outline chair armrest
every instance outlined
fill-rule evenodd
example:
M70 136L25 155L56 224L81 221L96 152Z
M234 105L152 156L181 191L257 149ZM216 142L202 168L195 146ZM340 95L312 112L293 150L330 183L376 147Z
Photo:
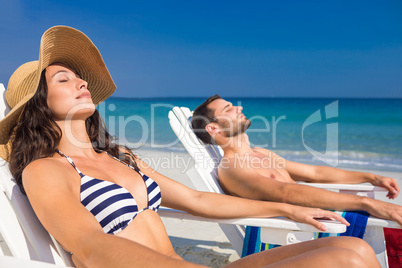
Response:
M158 213L161 217L174 218L189 220L203 221L219 223L241 225L255 226L279 229L284 229L293 231L314 232L319 232L321 231L310 225L293 221L283 217L267 218L250 218L228 219L214 219L195 216L189 213L183 211L177 210L161 207L158 211ZM321 222L329 229L325 232L338 233L342 233L346 231L346 225L340 223L335 221L323 220L318 220Z
M332 190L358 192L387 192L386 188L371 185L371 184L364 183L358 184L339 184L321 183L317 183L297 182L302 185L306 185L324 189L328 190Z
M374 217L370 216L372 217L369 217L367 222L367 226L371 226L382 227L391 228L402 229L402 226L401 226L396 222L388 220L378 218Z

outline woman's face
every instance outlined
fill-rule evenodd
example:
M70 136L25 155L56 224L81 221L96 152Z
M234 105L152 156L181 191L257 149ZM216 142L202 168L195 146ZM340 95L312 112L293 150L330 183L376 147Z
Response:
M92 101L91 95L87 88L87 82L81 79L77 73L68 66L62 63L54 63L46 68L46 73L45 73L48 90L47 103L53 114L54 120L64 120L81 118L85 119L92 115L95 109L95 106Z

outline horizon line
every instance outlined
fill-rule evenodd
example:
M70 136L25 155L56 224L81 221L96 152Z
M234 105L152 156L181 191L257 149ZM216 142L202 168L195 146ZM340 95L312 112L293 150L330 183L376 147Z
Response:
M297 96L258 96L254 97L238 96L223 96L223 98L227 98L234 99L232 98L253 99L262 99L260 98L267 99L361 99L368 100L372 99L393 100L402 100L402 97L319 97ZM211 96L177 96L155 97L131 97L115 96L111 96L108 98L119 99L136 99L140 100L153 99L206 99L210 97Z

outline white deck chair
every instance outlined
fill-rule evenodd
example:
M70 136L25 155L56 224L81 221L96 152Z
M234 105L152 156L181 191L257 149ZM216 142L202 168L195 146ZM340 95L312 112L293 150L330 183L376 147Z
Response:
M193 131L190 121L193 113L186 107L174 107L168 114L171 127L188 152L195 162L195 166L189 169L187 173L196 189L202 191L207 191L224 194L224 192L221 188L218 181L217 167L223 155L223 151L219 146L207 145L198 139ZM364 238L375 250L377 258L383 267L387 267L387 258L383 230L384 227L393 228L402 228L396 222L380 219L373 217L369 217ZM352 194L365 195L374 198L375 191L387 191L383 188L365 184L316 184L308 183L308 185L339 192ZM226 231L229 226L222 226L223 231L228 233L227 235L230 241L233 232L232 230ZM241 233L235 244L242 241ZM261 242L272 243L268 240ZM233 230L233 225L229 227ZM266 233L267 237L270 234Z
M44 262L54 264L65 267L73 266L69 254L62 249L51 237L42 226L32 210L26 197L21 193L16 185L13 185L9 192L3 188L7 187L7 178L12 178L7 173L8 170L7 165L4 165L4 161L1 161L0 210L0 231L13 257L26 261L21 263L21 267L27 267L27 260ZM4 267L5 263L0 258L0 267ZM0 255L4 255L1 251ZM8 259L7 263L11 262ZM13 260L13 263L17 261Z
M70 255L62 249L58 243L54 241L38 220L31 207L26 196L21 193L18 187L15 183L8 169L8 163L0 158L0 231L12 255L17 259L21 259L26 261L11 260L4 258L0 259L0 267L4 267L10 263L21 264L21 267L28 267L28 260L35 261L40 261L32 263L33 266L44 262L66 267L73 266ZM0 82L0 119L4 117L9 111L5 101L4 86ZM0 249L0 256L4 254Z
M49 234L40 223L30 205L26 196L22 194L12 177L8 169L8 163L0 158L0 232L4 239L13 257L5 256L0 247L0 267L69 267L73 265L69 254L63 250L60 246ZM270 230L273 228L280 232L281 230L292 231L306 230L312 233L318 230L309 225L301 223L297 223L284 218L267 219L251 218L235 219L231 220L225 219L208 219L194 216L184 212L165 208L161 208L158 213L163 217L177 218L182 219L224 223L232 225L241 225L262 226L264 230ZM322 221L332 233L341 233L346 230L346 226L338 223L326 221ZM0 82L0 120L9 110L4 99L4 86ZM294 235L296 241L299 238Z

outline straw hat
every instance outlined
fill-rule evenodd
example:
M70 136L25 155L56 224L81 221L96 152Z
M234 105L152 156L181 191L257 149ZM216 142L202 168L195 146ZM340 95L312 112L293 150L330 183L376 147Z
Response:
M11 146L10 132L15 126L26 104L34 95L38 87L42 71L51 64L55 62L61 62L67 65L77 72L83 80L88 81L88 89L91 94L93 102L97 105L106 99L115 91L116 87L105 64L99 51L89 38L83 33L73 28L65 26L54 26L46 31L42 36L40 45L39 60L26 63L22 65L14 72L9 81L6 93L6 100L11 110L0 123L0 157L8 161L9 153Z

